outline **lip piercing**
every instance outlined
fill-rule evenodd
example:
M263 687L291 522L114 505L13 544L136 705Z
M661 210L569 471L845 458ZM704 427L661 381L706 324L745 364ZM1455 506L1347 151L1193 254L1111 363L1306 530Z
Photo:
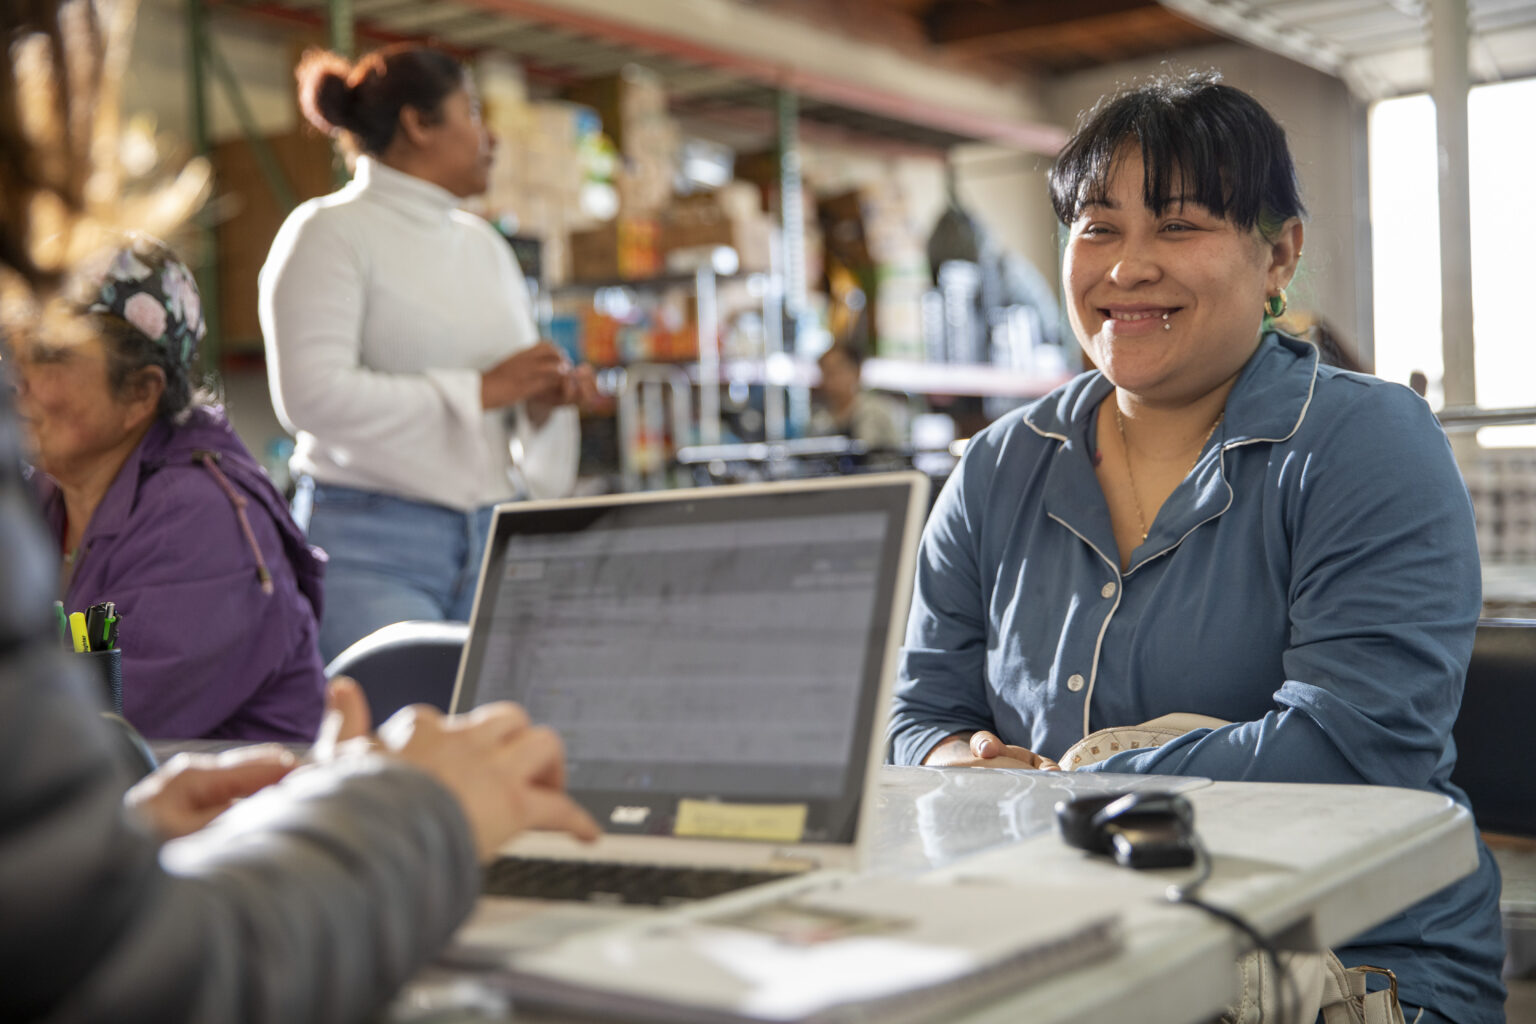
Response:
M1172 325L1168 322L1169 320L1170 314L1166 312L1161 315L1164 322L1163 329L1167 331L1172 329Z

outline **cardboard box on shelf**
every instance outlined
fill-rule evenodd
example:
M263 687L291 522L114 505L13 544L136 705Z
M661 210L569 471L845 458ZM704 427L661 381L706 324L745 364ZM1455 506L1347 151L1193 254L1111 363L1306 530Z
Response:
M679 197L668 206L662 220L662 246L665 251L713 245L732 245L734 241L732 226L717 198L711 193L698 193L690 196Z
M654 276L660 273L662 266L662 252L659 245L659 226L654 219L621 216L597 228L571 233L569 240L572 281L587 282L617 279L636 280Z
M615 173L614 184L619 196L619 208L623 213L638 216L660 216L671 201L673 181L670 174L658 172L655 168L635 167L626 167Z
M604 130L622 153L628 154L632 131L639 129L648 118L666 117L668 108L665 88L659 76L641 66L631 64L616 73L573 83L564 90L565 99L594 108L601 119Z
M713 193L726 216L734 222L742 222L754 219L767 220L767 212L763 204L761 189L752 181L731 181L717 189Z
M761 272L769 269L772 222L755 208L755 198L742 190L728 191L723 189L712 193L700 193L675 199L666 209L662 222L662 250L668 253L682 249L709 246L729 246L736 249L742 272ZM751 185L746 185L746 190L755 191Z

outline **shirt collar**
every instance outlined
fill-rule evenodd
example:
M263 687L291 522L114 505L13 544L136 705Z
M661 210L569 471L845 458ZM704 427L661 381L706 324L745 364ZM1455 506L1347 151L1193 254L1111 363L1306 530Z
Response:
M1308 343L1274 331L1266 333L1239 375L1227 400L1222 428L1223 448L1259 441L1280 441L1289 437L1302 423L1312 396L1318 365L1318 349ZM1079 376L1031 407L1025 414L1026 423L1038 433L1062 441L1086 442L1091 415L1113 388L1100 371Z
M140 469L148 451L163 447L175 428L158 417L145 436L125 460L94 511L79 546L83 552L99 541L116 537L121 531L136 503L141 474ZM44 473L34 470L31 475L46 524L56 540L62 540L65 527L65 509L62 489Z
M1268 332L1242 371L1227 401L1224 425L1224 448L1259 441L1283 442L1301 426L1310 405L1318 373L1319 353L1314 345L1278 332Z
M144 437L125 461L93 514L82 541L82 548L99 540L116 536L127 522L138 499L142 465L148 456L164 447L174 433L174 427L166 421L157 417Z
M460 199L451 192L428 181L395 169L367 155L358 158L354 178L357 187L362 193L410 216L428 222L437 222L445 219L459 207Z
M1094 410L1113 388L1100 371L1081 375L1028 410L1024 419L1033 430L1060 443L1048 468L1044 511L1093 547L1114 568L1117 549L1108 509L1096 477L1092 456ZM1316 376L1318 358L1315 346L1271 331L1263 337L1229 394L1216 448L1223 451L1249 443L1283 441L1296 431L1307 413ZM1151 525L1148 540L1133 551L1125 575L1174 548L1194 529L1229 508L1233 492L1225 480L1221 460L1212 449L1195 462L1188 479L1179 485Z

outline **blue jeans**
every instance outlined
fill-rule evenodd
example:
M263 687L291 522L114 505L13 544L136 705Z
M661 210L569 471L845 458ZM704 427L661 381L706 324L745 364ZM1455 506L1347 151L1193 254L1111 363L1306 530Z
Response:
M493 509L490 505L468 514L453 509L376 492L319 483L302 478L293 501L293 518L306 532L309 542L325 550L330 557L325 576L324 616L320 624L319 648L326 664L352 643L387 624L404 620L469 620Z

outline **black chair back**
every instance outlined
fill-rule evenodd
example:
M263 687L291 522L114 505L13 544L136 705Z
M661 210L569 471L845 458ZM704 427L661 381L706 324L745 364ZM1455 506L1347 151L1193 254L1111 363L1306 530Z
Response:
M326 667L325 676L348 675L358 682L367 697L375 724L381 723L402 706L417 703L425 703L446 711L450 706L462 651L468 635L468 624L460 622L406 621L385 626L347 648Z
M1453 731L1459 758L1451 780L1468 794L1480 830L1536 837L1536 770L1531 751L1536 748L1536 620L1490 619L1479 621L1461 710Z

